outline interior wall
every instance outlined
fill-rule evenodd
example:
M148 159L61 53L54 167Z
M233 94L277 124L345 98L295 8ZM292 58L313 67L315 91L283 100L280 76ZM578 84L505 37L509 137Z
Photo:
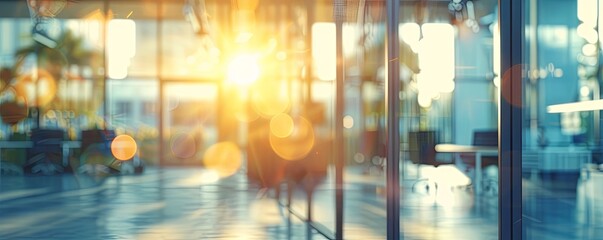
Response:
M580 53L584 41L577 35L576 31L579 21L577 17L577 5L575 1L548 1L540 0L538 3L538 11L537 50L537 67L540 69L547 69L553 66L562 70L564 75L558 77L547 73L545 77L542 73L537 84L538 98L538 111L539 127L545 128L547 141L552 145L568 145L571 141L571 136L563 134L561 126L561 114L553 114L545 112L548 105L572 102L578 101L579 87L577 70L578 66L577 57Z

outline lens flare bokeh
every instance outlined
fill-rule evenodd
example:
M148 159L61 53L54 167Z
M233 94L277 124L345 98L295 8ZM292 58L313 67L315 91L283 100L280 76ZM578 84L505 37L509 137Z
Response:
M43 106L51 102L55 97L57 89L56 82L54 78L48 71L41 69L37 69L34 74L22 75L18 80L14 87L15 91L16 91L18 96L23 96L26 100L28 105L33 106Z
M217 172L220 177L223 178L233 175L241 166L242 162L242 155L241 151L238 146L234 143L230 142L220 142L213 145L207 149L203 156L203 163L206 168L213 171Z
M174 156L184 159L189 158L194 156L197 151L197 144L195 139L193 135L189 133L180 133L173 137L170 142L170 148Z
M251 98L251 103L253 108L256 112L262 116L267 117L271 117L277 114L285 112L290 106L290 102L289 98L283 90L280 85L276 84L270 84L264 83L254 89Z
M307 156L314 146L315 140L315 136L312 124L306 119L302 117L297 117L293 122L294 124L291 133L285 137L280 137L274 134L272 130L269 138L271 147L275 152L276 154L286 160L299 160Z
M255 111L251 110L248 108L243 107L241 108L237 108L235 111L235 116L238 121L243 122L251 122L256 120L260 117Z
M131 136L127 135L119 135L114 138L114 139L111 144L111 151L114 157L119 160L129 160L133 158L137 151L137 144L136 142Z
M282 113L275 115L270 121L270 132L277 137L281 138L285 138L289 136L293 133L294 128L294 124L293 120L289 115L284 113Z

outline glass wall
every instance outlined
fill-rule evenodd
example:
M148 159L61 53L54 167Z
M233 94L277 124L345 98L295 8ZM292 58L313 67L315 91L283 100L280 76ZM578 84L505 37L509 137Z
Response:
M141 4L105 2L101 1L71 2L62 1L50 2L4 1L2 9L2 109L3 123L1 128L3 140L25 141L21 143L10 143L22 149L11 149L7 152L29 152L27 145L31 143L36 147L38 137L54 135L62 141L62 152L50 168L37 167L39 163L34 155L29 153L17 161L17 166L24 165L22 171L27 173L35 169L42 169L47 174L74 170L86 172L89 162L87 148L118 135L132 136L138 140L140 149L157 149L157 119L156 102L158 97L157 84L157 33L156 14L157 4L146 2ZM136 155L123 160L142 157L142 162L152 165L158 162L157 155L145 150L144 156ZM109 149L95 149L102 152L106 161L97 162L102 164L113 163ZM130 94L136 91L134 86L142 86L147 89L140 97Z
M343 13L341 29L342 39L342 49L341 56L344 60L343 83L342 89L343 95L343 112L339 121L343 121L343 157L344 204L343 236L347 239L374 239L385 238L387 234L386 203L386 128L386 67L386 15L385 1L373 2L367 1L365 5L358 1L358 12L351 12L349 8Z
M106 75L107 79L105 92L106 112L105 116L106 128L114 130L116 135L129 135L136 141L138 150L137 155L144 165L151 166L160 164L159 147L159 102L158 53L157 49L159 39L157 17L158 4L151 2L138 3L134 2L107 2L106 41L105 55L106 59Z
M159 91L158 81L154 80L136 80L112 79L107 82L107 91L108 119L110 123L110 128L115 130L117 134L126 134L131 136L138 141L139 153L139 157L144 163L152 166L153 165L159 165L158 118L157 119L159 105L157 98Z
M592 0L564 1L545 1L531 0L524 3L524 21L525 35L524 48L525 76L523 80L523 160L522 164L523 208L523 229L524 239L560 238L569 239L598 239L602 230L596 225L601 219L598 188L600 179L601 150L600 89L601 76L600 67L601 2Z
M105 124L102 116L104 105L104 48L102 24L104 20L94 10L102 7L101 1L89 1L82 4L81 8L62 11L66 6L58 4L44 10L44 6L28 4L28 2L9 1L3 2L2 35L2 87L0 95L2 99L2 140L17 141L17 149L2 153L14 162L3 168L16 173L39 173L50 174L71 171L79 166L79 161L66 151L59 155L48 155L43 143L37 144L47 137L63 140L65 150L78 148L79 143L68 143L72 140L79 140L83 131ZM33 144L33 149L26 151L27 144ZM39 161L44 156L48 161ZM15 12L7 12L10 8Z
M499 95L501 82L497 0L399 1L399 18L390 17L386 4L394 1L347 1L344 9L333 9L338 1L219 0L143 1L57 1L51 14L40 10L40 6L16 1L0 1L0 116L0 148L11 145L16 149L1 149L2 174L53 174L74 171L105 176L122 171L119 160L135 160L158 172L183 166L202 169L187 181L185 185L225 192L233 189L212 189L217 182L238 179L234 188L255 192L246 206L272 210L280 206L279 219L309 221L308 229L330 238L341 235L346 239L384 239L388 236L388 216L400 216L400 235L407 239L496 238L499 227ZM524 238L549 238L565 226L567 238L595 238L597 234L597 185L600 159L599 86L599 3L595 0L565 1L525 1L525 64L527 71L523 83L523 190ZM56 134L62 155L49 156L54 167L39 167L30 155L35 140ZM399 212L387 211L393 198L387 172L399 173ZM124 136L117 154L107 142ZM274 219L260 219L260 226L270 228ZM390 152L399 152L399 159L387 159ZM389 58L394 44L398 58ZM390 118L395 113L394 127Z
M496 1L421 1L400 3L400 17L397 22L399 55L398 59L388 59L386 47L388 39L386 1L350 2L341 28L344 65L343 106L342 112L344 155L344 208L343 234L345 239L387 238L387 215L392 213L387 211L387 192L386 173L390 161L387 157L387 147L400 150L400 219L401 237L413 239L445 239L449 234L474 239L496 238L498 230L498 129L499 55L496 50L498 34ZM335 44L322 50L322 45L313 45L313 49L326 57L316 60L314 70L318 80L336 79L336 65L325 56L335 56ZM392 127L387 125L389 112L386 105L398 100L398 123L400 146L389 146L387 140ZM336 24L314 23L314 33L335 38ZM390 62L399 62L399 77L388 79ZM392 81L399 81L399 89L393 98L387 94ZM338 119L336 107L331 114Z
M400 105L401 195L400 210L401 236L412 239L445 239L449 234L469 239L496 239L498 228L498 102L499 83L497 67L499 55L494 52L498 30L496 26L498 1L429 1L403 2L400 7L399 35L400 61Z

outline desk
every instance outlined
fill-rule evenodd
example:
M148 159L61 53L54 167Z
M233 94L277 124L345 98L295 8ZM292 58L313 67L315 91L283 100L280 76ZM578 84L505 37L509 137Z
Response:
M71 148L80 148L81 146L81 142L79 141L63 141L61 142L62 150L62 162L63 166L67 166L69 165L68 156L69 158L69 153Z
M476 195L480 195L482 190L482 155L494 156L498 156L498 147L490 146L480 146L468 145L446 144L439 144L435 146L436 152L449 153L475 153L475 168L476 172L475 181L475 191ZM456 162L458 158L455 157Z

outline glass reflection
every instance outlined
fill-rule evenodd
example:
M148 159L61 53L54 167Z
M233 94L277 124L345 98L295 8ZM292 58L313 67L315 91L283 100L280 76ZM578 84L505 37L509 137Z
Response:
M389 80L386 55L385 1L348 1L342 28L343 42L336 42L332 1L242 1L193 0L171 1L120 1L0 0L0 117L0 203L0 238L131 238L240 238L285 239L298 237L316 239L332 237L337 229L336 210L344 210L343 235L346 239L387 238L387 214L401 214L402 236L413 239L445 239L451 235L471 239L487 239L497 231L497 140L499 59L496 26L496 1L402 1L399 23L400 76ZM529 76L557 80L582 72L586 76L580 80L580 102L596 101L597 88L590 79L597 63L598 35L587 15L589 23L575 32L587 42L574 48L581 65L571 70L562 63L543 64ZM401 158L401 212L389 213L386 209L387 193L386 170L393 159L386 159L387 101L400 101L399 133ZM583 114L567 112L555 123L535 126L539 147L559 145L556 139L548 136L575 135L572 141L587 143L596 137L587 130L597 126ZM574 43L572 28L555 26L536 30L549 46L558 47ZM334 48L343 46L344 85L336 84L337 55ZM397 99L385 99L387 81L401 81ZM344 146L344 171L337 171L334 156L336 143ZM533 111L543 115L545 108L565 103L570 97L550 101ZM336 115L336 89L343 89L344 110ZM335 203L337 190L344 190L344 204ZM432 133L430 138L413 139L414 134ZM335 130L344 132L342 141L336 142ZM342 185L335 182L337 176L345 176ZM589 151L572 151L585 158ZM589 196L581 204L592 204Z
M498 29L492 27L496 21L497 1L425 1L416 3L401 2L399 27L400 51L400 75L401 87L398 98L400 103L401 180L401 201L400 205L401 233L405 238L445 239L443 232L470 239L485 239L496 238L498 229L498 101L497 88L494 83L497 75L495 66L498 62L494 47ZM474 228L470 222L480 222L480 229Z
M589 239L598 239L598 231L594 224L599 211L596 203L600 156L601 135L600 131L600 76L598 72L600 51L599 26L601 22L599 18L602 6L599 1L578 0L558 3L550 5L537 1L531 1L524 3L527 10L523 13L529 20L523 25L529 35L524 42L525 49L524 56L529 59L526 77L523 85L524 91L523 162L522 166L523 184L523 214L526 220L523 227L523 238L528 239L546 238L553 237ZM557 7L563 7L569 10L561 19L554 19L544 12Z

